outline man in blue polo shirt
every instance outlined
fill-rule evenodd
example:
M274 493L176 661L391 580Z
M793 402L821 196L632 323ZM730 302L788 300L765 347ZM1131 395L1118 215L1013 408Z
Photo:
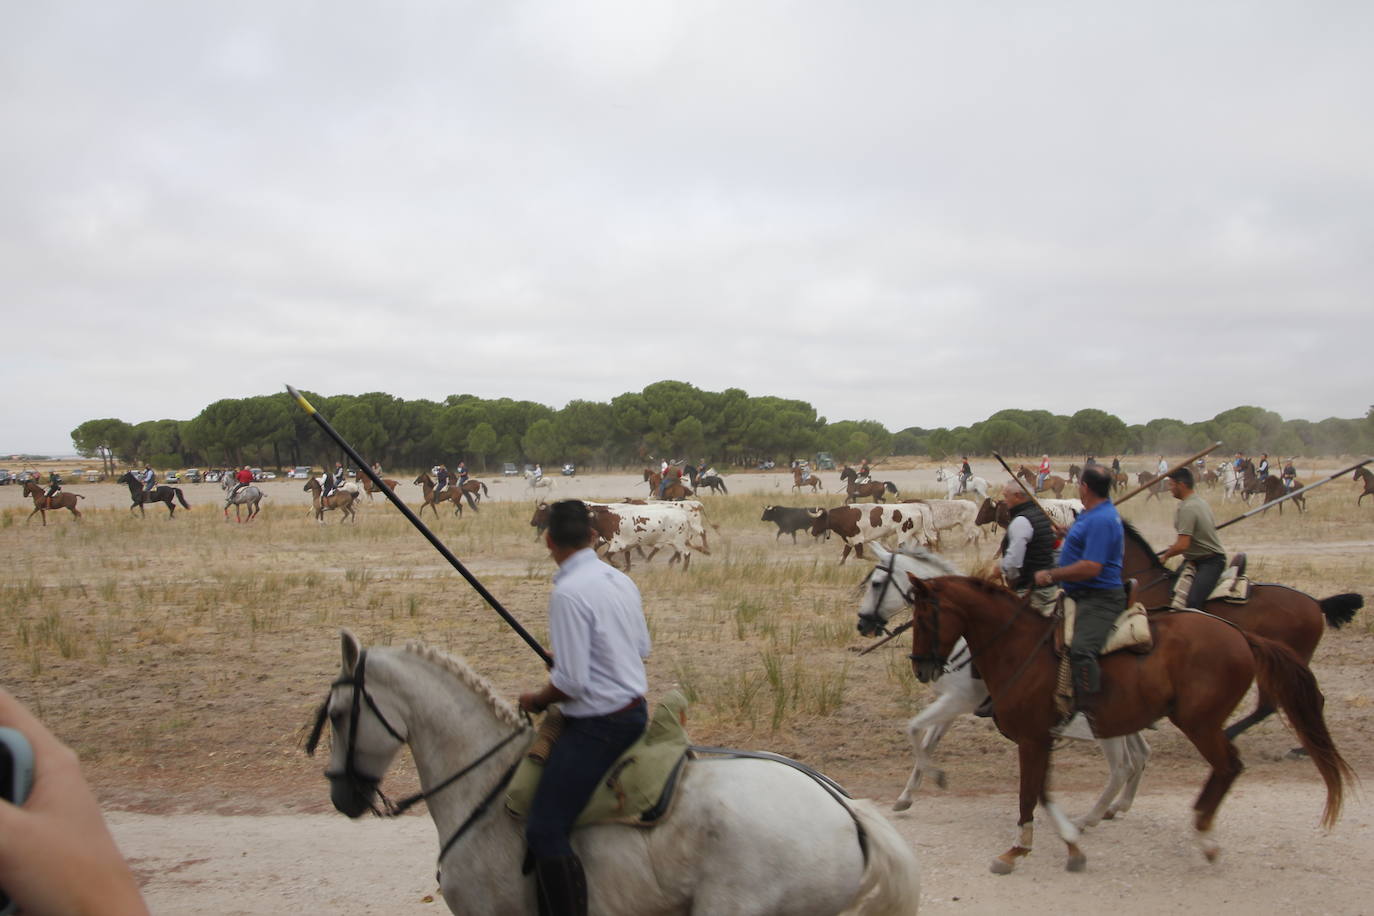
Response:
M1063 582L1066 593L1077 602L1077 614L1070 655L1076 701L1080 709L1091 702L1091 697L1100 691L1100 671L1098 655L1117 619L1125 608L1125 594L1121 578L1124 540L1121 520L1109 497L1111 479L1101 466L1084 467L1079 484L1079 496L1085 507L1065 536L1058 567L1038 571L1035 576L1037 586Z

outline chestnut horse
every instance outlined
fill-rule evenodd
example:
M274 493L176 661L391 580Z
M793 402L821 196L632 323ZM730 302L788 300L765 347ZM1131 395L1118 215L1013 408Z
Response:
M846 483L846 498L844 502L848 504L859 498L870 498L879 503L885 502L884 494L888 492L898 496L898 489L892 481L871 481L867 483L856 483L857 477L857 472L854 468L847 466L840 472L840 479Z
M328 510L339 509L342 515L341 522L351 520L356 524L356 512L353 505L358 496L351 490L340 488L327 497L323 497L323 488L318 479L310 478L302 489L312 493L313 513L316 519L320 524L324 524L323 513Z
M1036 488L1036 492L1042 492L1046 490L1054 491L1055 498L1062 498L1062 493L1067 483L1065 479L1056 475L1051 475L1046 478L1043 486ZM1024 465L1020 465L1015 475L1025 481L1027 485L1034 488L1037 480L1037 472Z
M682 483L681 475L674 479L670 475L670 481L664 489L662 499L671 501L682 500L692 495L693 491ZM643 472L643 479L648 483L650 498L658 498L659 485L662 479L661 472L646 468Z
M1137 479L1138 485L1142 486L1149 484L1147 495L1147 502L1149 498L1159 498L1167 482L1166 478L1149 471L1143 471L1137 473Z
M824 491L825 489L818 475L813 474L804 480L802 476L803 473L801 467L793 468L793 480L794 478L793 490L796 491L805 486L809 486L813 495L819 490Z
M1337 629L1350 621L1365 602L1358 593L1342 593L1320 600L1288 586L1269 583L1252 583L1249 600L1240 605L1218 600L1208 601L1202 609L1260 636L1286 645L1305 665L1310 662L1326 627ZM1157 554L1133 525L1123 522L1125 536L1122 577L1136 579L1134 599L1149 608L1165 608L1170 604L1176 573L1159 561ZM1275 712L1273 699L1260 690L1255 711L1226 729L1227 737L1232 739Z
M455 514L461 517L463 512L461 497L456 485L450 485L441 492L436 494L434 481L427 473L423 472L412 482L422 487L422 504L417 516L423 513L424 508L429 507L437 517L437 504L446 501L452 501L457 509Z
M178 500L183 508L188 510L191 508L187 502L181 489L164 485L155 486L151 492L145 492L142 482L131 471L127 471L116 480L127 485L132 499L131 514L136 508L142 517L146 516L143 506L148 503L164 503L169 512L169 518L174 517L175 510L174 499Z
M76 507L78 500L86 497L77 494L61 491L50 498L46 497L43 487L31 480L25 480L23 484L23 495L33 498L35 508L26 519L26 523L31 520L33 514L41 513L42 524L46 527L46 511L69 510L77 519L81 519L81 514Z
M364 474L359 474L359 478L364 492L367 494L369 501L373 501L373 494L382 491L372 482L371 478ZM382 478L383 483L394 492L396 488L399 484L398 480L386 478Z
M1194 834L1206 859L1214 861L1219 849L1210 832L1220 803L1242 768L1237 750L1222 730L1226 719L1254 681L1278 702L1327 786L1322 825L1330 828L1340 816L1344 785L1354 775L1331 739L1322 715L1324 699L1312 673L1290 649L1204 612L1187 611L1150 615L1153 648L1146 656L1122 651L1101 657L1102 685L1089 710L1095 736L1102 739L1132 734L1166 716L1185 734L1212 768L1194 807ZM1068 848L1067 870L1082 870L1087 858L1078 845L1079 830L1050 799L1047 782L1054 727L1060 719L1053 700L1059 664L1050 638L1059 621L1042 617L1027 601L1006 589L977 579L949 575L927 580L908 574L913 615L913 669L922 683L938 678L945 670L955 643L963 636L994 701L996 726L1018 745L1020 763L1019 836L1014 844L990 863L994 874L1008 874L1032 848L1034 808L1042 805Z
M1357 499L1357 506L1359 506L1364 496L1374 494L1374 474L1364 467L1355 468L1353 478L1354 480L1363 482L1364 489Z

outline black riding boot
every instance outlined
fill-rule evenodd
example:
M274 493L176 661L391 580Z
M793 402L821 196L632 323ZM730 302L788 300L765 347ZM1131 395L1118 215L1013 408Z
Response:
M1077 710L1086 714L1094 711L1100 690L1100 668L1096 658L1072 661L1072 676Z
M588 909L587 885L583 868L576 855L536 859L535 864L538 909L540 916L586 916Z

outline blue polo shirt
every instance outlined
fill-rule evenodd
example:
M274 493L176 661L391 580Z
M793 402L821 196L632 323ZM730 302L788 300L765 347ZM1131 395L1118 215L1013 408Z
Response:
M1086 589L1122 588L1121 570L1123 558L1124 538L1121 520L1111 500L1103 500L1091 509L1080 513L1065 537L1060 557L1060 566L1067 566L1084 559L1101 564L1102 568L1098 575L1090 580L1061 583L1070 595Z

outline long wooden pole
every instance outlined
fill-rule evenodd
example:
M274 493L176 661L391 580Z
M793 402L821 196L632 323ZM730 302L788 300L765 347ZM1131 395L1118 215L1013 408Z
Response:
M353 448L316 410L294 387L286 385L288 392L298 404L321 428L333 441L341 447L355 464L389 500L505 621L539 656L551 668L554 660L540 644L467 569L460 561L370 467L367 463Z
M1154 478L1115 500L1113 505L1119 505L1145 490L1157 484L1164 478L1178 469L1189 466L1198 459L1205 456L1221 446L1223 442L1217 441L1212 445L1168 469L1165 473Z
M1287 493L1278 499L1266 503L1254 509L1245 512L1217 526L1218 530L1274 507L1280 503L1337 479L1344 475L1353 473L1354 470L1374 462L1374 456L1359 462L1318 481Z

